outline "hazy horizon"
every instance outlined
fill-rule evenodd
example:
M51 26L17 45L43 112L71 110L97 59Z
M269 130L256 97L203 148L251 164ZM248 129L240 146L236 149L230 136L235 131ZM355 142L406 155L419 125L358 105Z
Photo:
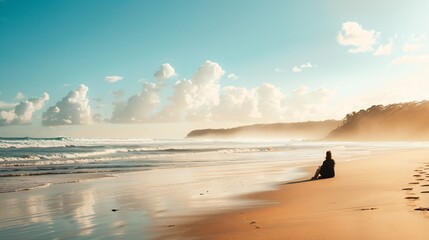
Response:
M258 123L317 121L331 119L342 120L348 113L376 105L429 99L429 69L428 29L424 23L429 22L429 2L421 0L405 4L401 1L378 2L368 1L307 1L303 2L281 1L125 1L47 1L22 1L0 0L0 134L4 137L24 136L41 137L68 136L72 137L157 138L182 138L191 130L205 128L226 128Z

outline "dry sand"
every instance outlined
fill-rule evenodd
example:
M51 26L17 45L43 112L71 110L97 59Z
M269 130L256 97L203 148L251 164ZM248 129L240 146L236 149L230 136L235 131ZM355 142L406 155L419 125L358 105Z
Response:
M309 181L285 184L275 191L253 194L245 198L268 200L277 203L260 208L240 210L227 213L206 216L190 224L177 225L173 228L166 229L167 233L162 239L324 239L429 239L429 211L419 211L414 209L421 207L429 207L429 188L429 172L429 150L402 150L394 153L374 156L361 160L337 164L336 169L337 176L332 179Z

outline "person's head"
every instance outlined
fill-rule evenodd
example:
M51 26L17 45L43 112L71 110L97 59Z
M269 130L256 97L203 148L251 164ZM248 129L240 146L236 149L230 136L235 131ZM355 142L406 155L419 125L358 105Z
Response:
M328 160L332 159L332 155L331 151L327 151L326 154L326 158L324 159Z

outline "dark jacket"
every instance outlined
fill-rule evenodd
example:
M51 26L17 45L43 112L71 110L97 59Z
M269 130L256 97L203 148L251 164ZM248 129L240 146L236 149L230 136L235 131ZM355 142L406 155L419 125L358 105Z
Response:
M335 172L334 169L335 165L335 161L333 159L329 159L324 161L321 167L320 174L322 176L318 178L331 178L335 176Z

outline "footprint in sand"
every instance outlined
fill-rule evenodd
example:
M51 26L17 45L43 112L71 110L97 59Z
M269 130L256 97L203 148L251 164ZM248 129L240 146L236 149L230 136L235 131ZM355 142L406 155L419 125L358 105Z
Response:
M363 211L367 211L372 210L370 211L375 210L378 208L373 207L371 208L363 208L358 210Z
M425 185L421 185L421 187L428 187L429 185L429 184L423 184Z
M257 229L260 229L260 227L256 225L256 222L254 221L250 222L249 224L253 226Z
M415 180L420 181L422 181L426 179L420 178Z
M408 184L419 184L419 182L411 182Z
M412 188L404 188L401 190L408 190L406 191L413 190L413 188Z
M420 193L429 193L429 191L423 191Z
M429 208L419 207L420 208L416 208L413 210L420 211L429 211Z
M409 197L405 197L405 199L412 200L418 200L419 198L420 197L411 196Z
M417 174L412 176L416 177L421 177L421 175Z

